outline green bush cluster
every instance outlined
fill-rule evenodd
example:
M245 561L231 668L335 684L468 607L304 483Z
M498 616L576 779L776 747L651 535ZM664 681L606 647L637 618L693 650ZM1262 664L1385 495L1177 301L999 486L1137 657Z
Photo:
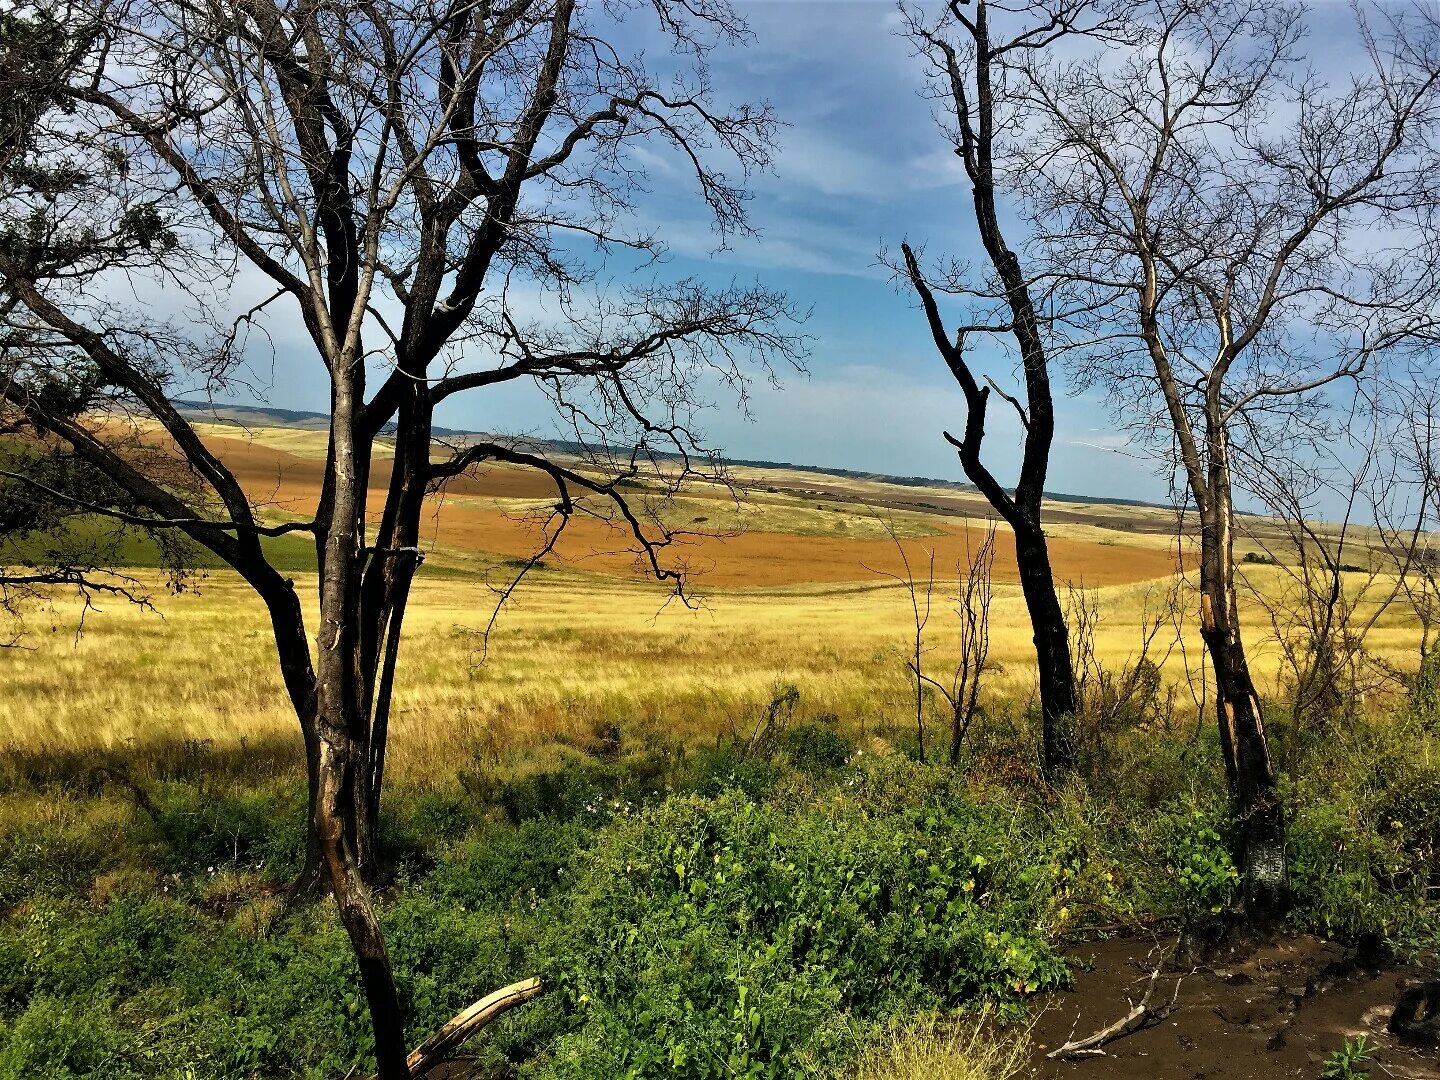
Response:
M919 1009L948 1007L983 998L1004 1000L1063 984L1068 973L1042 930L1049 899L1030 871L1048 860L1045 845L1010 833L1008 815L930 803L884 811L853 797L756 802L738 790L712 797L681 796L609 828L577 862L578 879L543 946L552 1005L581 1022L562 1039L546 1077L684 1078L796 1076L815 1063L838 1061L854 1050L853 1029Z
M1313 771L1307 770L1293 795L1289 836L1291 880L1296 902L1294 921L1318 932L1354 939L1368 938L1400 953L1413 953L1434 945L1440 881L1440 766L1427 754L1415 753L1415 743L1402 726L1359 729L1330 739L1326 759Z

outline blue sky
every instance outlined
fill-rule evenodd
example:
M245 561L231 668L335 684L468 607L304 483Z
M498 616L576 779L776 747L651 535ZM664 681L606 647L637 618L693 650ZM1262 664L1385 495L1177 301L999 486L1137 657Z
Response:
M718 50L711 59L718 100L769 100L785 123L774 173L753 179L752 221L762 234L718 254L701 206L683 193L683 178L656 166L638 220L657 229L672 251L661 276L759 280L811 310L809 375L786 373L780 390L756 386L750 420L723 406L706 417L708 440L734 456L963 480L956 457L940 433L964 427L964 401L934 349L922 316L877 261L879 252L908 238L933 250L973 258L980 253L970 214L969 187L919 91L922 69L896 30L895 6L883 0L771 0L740 5L755 33L749 47ZM1058 428L1048 489L1075 494L1165 500L1170 483L1143 459L1125 452L1102 400L1065 394L1058 403ZM558 431L538 393L520 387L449 403L438 419L447 426L548 435ZM307 365L277 364L265 398L275 406L323 410L327 407L321 374ZM1018 459L1017 426L1001 404L992 411L987 452L996 471L1009 482ZM1320 6L1310 42L1337 49L1335 31L1350 24L1348 8L1339 2ZM979 365L1007 387L1015 386L1011 360L997 349L977 354ZM627 31L644 48L646 29L638 22ZM648 52L663 64L658 37ZM281 332L275 342L282 354L290 335Z

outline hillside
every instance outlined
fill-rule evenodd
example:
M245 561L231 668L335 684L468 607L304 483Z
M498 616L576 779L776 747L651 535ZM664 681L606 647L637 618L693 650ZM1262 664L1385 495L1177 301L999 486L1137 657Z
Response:
M175 402L184 416L203 421L237 424L246 427L294 427L309 430L327 430L329 421L328 413L184 400ZM772 460L731 457L725 459L726 465L761 471L779 471L866 481L903 487L931 488L978 494L977 489L971 484L916 475L906 476L821 465L801 464ZM1048 491L1044 495L1053 502L1151 508L1173 510L1173 507L1146 501L1111 497L1100 500L1090 496ZM432 431L439 438L488 438L492 433L436 426ZM561 440L527 439L533 445L562 453L576 453L582 449L578 444Z

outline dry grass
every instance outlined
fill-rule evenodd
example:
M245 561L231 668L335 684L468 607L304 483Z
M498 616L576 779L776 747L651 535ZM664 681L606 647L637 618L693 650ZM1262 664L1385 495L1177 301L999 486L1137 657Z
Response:
M653 585L555 571L536 572L503 614L483 666L474 629L485 625L496 598L480 577L421 578L409 613L392 729L395 772L423 776L454 769L461 759L516 756L539 762L566 742L585 741L600 723L619 722L631 736L699 741L752 721L781 685L800 689L803 716L836 715L857 733L897 724L914 706L902 654L912 627L908 598L900 588L878 584L713 592L698 611L684 608ZM238 578L219 572L201 583L199 591L162 599L160 615L114 603L88 616L83 636L75 633L82 608L68 599L32 615L30 649L0 651L0 752L82 750L205 740L233 748L245 740L296 740L296 725L280 685L264 610ZM1035 693L1030 632L1018 586L998 585L991 615L993 641L985 695L1024 702ZM1166 581L1102 588L1096 654L1110 667L1124 663L1138 648L1141 611L1161 599ZM1417 633L1398 611L1382 620L1371 640L1376 653L1397 664L1413 663ZM943 673L954 632L940 585L929 633L931 670ZM1250 612L1257 677L1274 681L1279 651L1264 644L1260 612ZM1165 669L1171 680L1187 678L1178 650ZM301 596L313 597L314 580L300 579ZM1186 625L1193 660L1196 634Z
M715 491L689 494L676 510L727 527L746 517L754 532L699 540L684 551L708 595L700 610L689 610L633 576L633 559L602 523L578 520L564 549L531 577L504 614L483 666L473 631L486 625L496 600L486 576L534 550L534 534L513 513L536 506L547 484L530 471L498 468L456 483L431 524L436 545L409 610L392 730L394 771L429 776L477 756L542 759L566 741L583 741L599 724L621 723L631 737L699 740L751 722L783 684L799 688L804 716L836 715L858 734L897 724L913 712L913 689L902 656L913 629L908 595L875 573L900 571L895 545L845 497L965 501L953 492L769 470L749 478L769 486L738 512ZM0 752L84 750L205 740L236 748L245 739L297 743L296 724L280 685L267 620L257 600L235 576L221 571L200 582L200 590L162 598L159 615L111 601L76 634L83 608L65 597L32 616L27 650L0 650ZM1175 572L1174 556L1155 531L1138 538L1095 523L1103 512L1121 524L1129 508L1074 505L1075 520L1052 529L1056 573L1100 588L1096 656L1112 670L1134 658L1143 614L1161 602ZM206 436L256 497L278 514L306 512L318 493L324 434L290 429L264 430L251 439L218 427ZM1023 704L1034 696L1032 642L1008 537L1000 538L985 697ZM923 572L931 550L942 579L978 538L959 517L893 509L911 565ZM1373 652L1399 668L1414 664L1417 628L1397 610L1382 619L1369 640ZM1193 581L1179 600L1188 653L1172 650L1164 674L1180 684L1200 673ZM929 672L943 678L956 635L942 581L927 636ZM1270 621L1253 604L1246 623L1258 680L1274 685L1281 652L1266 640ZM1261 591L1284 588L1283 571L1261 567L1247 575ZM1146 529L1157 526L1163 511L1135 510L1132 517ZM299 577L301 596L313 599L314 580Z
M857 1080L1010 1080L1025 1072L1029 1057L1028 1040L1021 1034L996 1032L986 1016L976 1020L928 1021L896 1032L867 1054L858 1071Z

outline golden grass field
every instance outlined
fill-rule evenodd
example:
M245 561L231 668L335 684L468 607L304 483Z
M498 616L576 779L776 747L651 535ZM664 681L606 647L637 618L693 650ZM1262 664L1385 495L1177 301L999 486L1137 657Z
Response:
M436 510L428 561L407 615L392 731L394 773L425 776L470 754L535 758L612 720L634 733L695 740L751 724L782 684L798 687L803 715L835 714L850 727L895 725L914 712L914 688L904 664L914 631L909 594L878 572L900 569L896 546L857 497L886 502L913 568L921 573L935 550L937 583L926 639L928 668L942 679L953 648L953 568L978 530L953 514L900 508L907 500L939 507L966 496L772 470L745 477L761 494L735 508L712 491L684 498L681 513L703 505L746 533L697 540L690 558L710 570L692 582L700 605L689 609L634 573L633 558L599 522L575 530L547 566L531 574L503 611L483 664L477 632L489 621L506 561L529 553L535 540L524 518L549 492L529 474L498 468L455 486ZM167 595L156 578L156 612L110 600L84 618L78 599L62 596L30 613L27 649L0 650L0 753L123 747L193 738L224 744L271 738L298 741L296 726L280 684L264 611L241 581L226 572L211 572L178 595ZM1100 660L1116 668L1137 652L1143 613L1161 603L1175 576L1174 538L1164 535L1164 511L1064 504L1073 518L1052 527L1058 576L1095 589L1102 619L1095 642ZM280 429L245 443L230 435L212 443L271 513L301 514L315 497L318 434ZM998 537L987 696L1022 701L1033 693L1029 631L1007 534ZM1399 667L1413 665L1419 636L1413 619L1397 607L1383 615L1368 640L1371 653ZM1201 671L1189 591L1179 597L1186 650L1171 650L1165 674L1178 683ZM1280 660L1262 611L1248 615L1255 670L1263 683L1276 680ZM1267 567L1250 572L1260 591L1283 589L1285 571ZM314 598L314 577L296 576L302 597Z

